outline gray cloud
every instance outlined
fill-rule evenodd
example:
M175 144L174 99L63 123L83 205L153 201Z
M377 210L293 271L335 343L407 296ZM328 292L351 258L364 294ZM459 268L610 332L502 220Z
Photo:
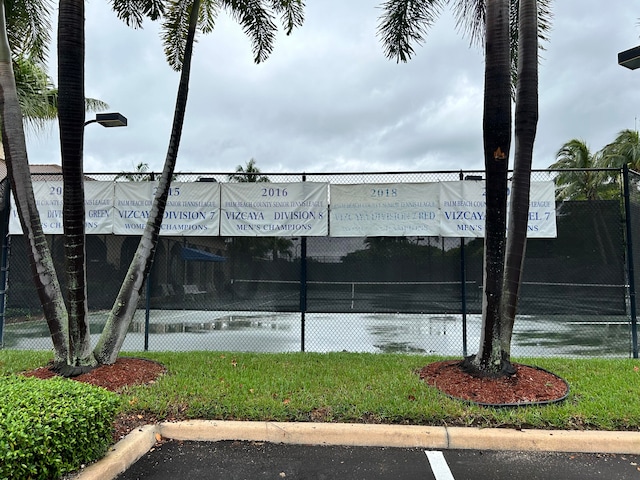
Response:
M279 35L272 57L260 65L253 64L250 44L239 27L222 14L213 33L200 39L195 49L189 100L177 168L181 171L229 171L253 157L264 172L295 171L373 171L482 169L482 112L483 68L482 51L460 36L449 12L445 13L411 61L402 65L386 59L376 33L378 11L371 2L327 0L308 5L305 25L290 36ZM544 168L554 161L559 146L573 138L584 138L595 151L613 139L620 129L633 128L640 109L639 73L617 66L616 53L639 44L636 20L640 15L628 2L579 1L554 3L554 29L540 68L540 120L533 166ZM126 171L142 161L159 171L165 158L179 76L164 61L157 25L149 23L140 32L126 28L110 12L107 2L92 2L87 5L86 95L104 100L129 118L128 128L106 130L94 125L85 131L85 171ZM45 138L28 135L29 154L31 163L60 163L56 126Z

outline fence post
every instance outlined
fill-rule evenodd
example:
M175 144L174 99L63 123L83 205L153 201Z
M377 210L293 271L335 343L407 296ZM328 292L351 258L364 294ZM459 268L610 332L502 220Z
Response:
M151 278L153 267L153 263L146 278L146 290L145 313L145 319L144 342L144 351L149 351L149 340L150 318L151 296L152 292L151 285Z
M300 301L301 323L301 352L305 352L305 330L307 302L307 263L306 259L307 255L307 237L301 235L300 238L301 243L300 264ZM302 174L302 181L306 182L306 174Z
M4 347L4 329L6 313L6 298L8 283L8 259L10 251L10 241L9 230L10 212L9 189L7 188L5 192L5 204L2 213L0 232L1 243L0 262L0 348Z
M145 319L144 342L144 351L148 351L149 347L150 314L151 300L151 296L152 292L151 287L151 278L153 269L154 261L152 264L147 275L146 282ZM149 176L149 181L155 181L155 175L152 171Z
M462 321L462 331L463 353L463 357L468 356L467 345L467 305L466 298L467 300L466 284L465 241L465 237L460 237L460 267L461 289L461 299ZM462 171L460 171L460 180L464 180L464 175Z
M632 236L630 199L629 176L628 164L623 165L623 183L625 218L626 236L627 274L628 278L629 300L631 321L632 351L633 358L638 358L637 318L636 315L636 300L635 279Z

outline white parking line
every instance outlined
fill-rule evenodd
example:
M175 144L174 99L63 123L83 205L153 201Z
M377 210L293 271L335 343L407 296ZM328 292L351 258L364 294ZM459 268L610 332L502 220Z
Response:
M431 467L433 473L436 480L455 480L451 472L442 452L440 451L424 451L427 457Z

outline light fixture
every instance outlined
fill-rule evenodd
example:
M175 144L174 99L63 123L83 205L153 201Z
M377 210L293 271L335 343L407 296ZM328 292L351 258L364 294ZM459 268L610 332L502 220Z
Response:
M100 113L96 114L96 118L85 122L84 125L85 126L92 123L98 123L105 127L118 127L127 126L127 118L121 114L117 112L113 112L111 113Z
M640 45L631 49L618 53L618 61L619 65L620 65L633 70L640 68Z

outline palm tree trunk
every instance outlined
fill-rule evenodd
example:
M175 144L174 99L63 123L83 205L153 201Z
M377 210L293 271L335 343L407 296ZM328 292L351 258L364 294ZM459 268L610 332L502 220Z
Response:
M85 54L84 25L84 0L59 0L58 32L59 123L63 179L63 210L64 242L68 285L70 366L86 366L95 365L95 361L91 358L90 334L87 311L86 269L85 252L85 220L83 158L83 142L85 109L84 90L84 58Z
M166 158L147 223L134 257L99 340L94 350L94 356L100 364L113 364L116 360L135 312L145 282L152 265L170 186L174 173L187 103L192 53L200 6L200 0L193 0L189 20L189 27L179 85L170 140Z
M0 22L2 29L0 37L0 105L2 140L10 183L24 234L29 244L28 255L36 290L50 331L53 344L55 365L66 364L68 357L67 336L67 313L50 250L43 232L33 190L28 162L22 117L17 94L10 50L7 36L4 1L0 0Z
M489 375L500 374L502 367L502 354L500 340L502 335L501 306L502 287L504 267L507 194L507 178L511 131L511 109L509 21L509 0L487 0L486 13L485 76L483 130L486 182L486 207L482 330L478 354L464 362L467 367L480 373Z
M518 80L516 93L515 120L515 144L514 167L511 195L511 204L508 233L502 310L503 320L503 328L501 342L506 361L510 361L510 348L522 276L525 255L529 206L532 157L538 119L538 54L537 0L519 0L519 29Z

